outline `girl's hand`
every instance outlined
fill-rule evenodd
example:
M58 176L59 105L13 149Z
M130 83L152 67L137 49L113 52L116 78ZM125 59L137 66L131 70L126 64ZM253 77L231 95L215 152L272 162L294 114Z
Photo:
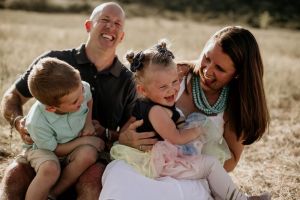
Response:
M136 128L142 125L143 121L143 120L134 121L132 118L129 122L130 122L130 124L125 130L121 130L120 134L119 135L119 143L125 145L135 148L142 151L147 151L151 150L153 145L157 142L157 139L154 139L155 133L153 132L146 132L140 133L136 132Z

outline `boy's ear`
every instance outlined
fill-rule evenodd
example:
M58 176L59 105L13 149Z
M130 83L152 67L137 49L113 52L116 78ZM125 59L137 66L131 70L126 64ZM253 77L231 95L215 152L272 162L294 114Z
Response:
M138 84L137 83L136 90L137 88L137 93L143 96L146 96L146 92L144 87L142 86L144 85Z
M46 111L51 112L55 112L56 110L57 109L53 106L46 106L45 110L46 108Z

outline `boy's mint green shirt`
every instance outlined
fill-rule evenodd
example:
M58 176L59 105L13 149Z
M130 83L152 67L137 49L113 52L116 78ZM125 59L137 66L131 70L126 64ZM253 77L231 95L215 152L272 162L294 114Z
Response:
M34 149L44 149L52 151L56 149L57 145L62 143L66 143L78 137L85 124L86 118L88 111L87 103L92 97L89 84L83 81L82 82L84 89L84 100L79 110L71 113L67 113L62 115L51 112L46 111L45 106L38 101L32 106L26 118L26 126L29 133L34 143L32 147Z

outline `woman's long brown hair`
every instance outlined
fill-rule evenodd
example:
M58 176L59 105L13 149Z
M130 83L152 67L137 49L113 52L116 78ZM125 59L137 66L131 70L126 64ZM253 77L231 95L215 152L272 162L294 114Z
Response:
M214 42L221 46L224 53L231 57L237 72L237 78L233 78L229 84L230 90L228 103L226 111L228 112L230 122L234 128L238 138L242 137L244 145L248 145L260 139L268 127L270 122L270 118L265 96L263 81L263 64L259 48L256 40L250 31L241 27L231 26L222 29L213 35L206 44ZM192 68L195 73L199 74L200 64L200 60L196 61L185 63ZM183 65L184 61L179 64ZM200 57L201 60L202 55Z

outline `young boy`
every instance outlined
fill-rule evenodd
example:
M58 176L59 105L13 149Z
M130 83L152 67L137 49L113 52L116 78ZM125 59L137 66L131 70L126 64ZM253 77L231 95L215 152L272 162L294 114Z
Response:
M25 199L34 199L39 200L50 199L54 199L76 181L79 176L90 166L96 162L98 156L98 152L104 149L104 142L99 138L94 136L95 129L92 123L92 99L89 84L81 80L79 72L68 64L55 58L43 58L33 68L28 79L28 85L31 93L38 101L31 107L26 120L26 126L30 135L34 142L32 146L27 149L26 155L27 159L35 170L36 174L27 191ZM60 162L64 167L61 173Z

